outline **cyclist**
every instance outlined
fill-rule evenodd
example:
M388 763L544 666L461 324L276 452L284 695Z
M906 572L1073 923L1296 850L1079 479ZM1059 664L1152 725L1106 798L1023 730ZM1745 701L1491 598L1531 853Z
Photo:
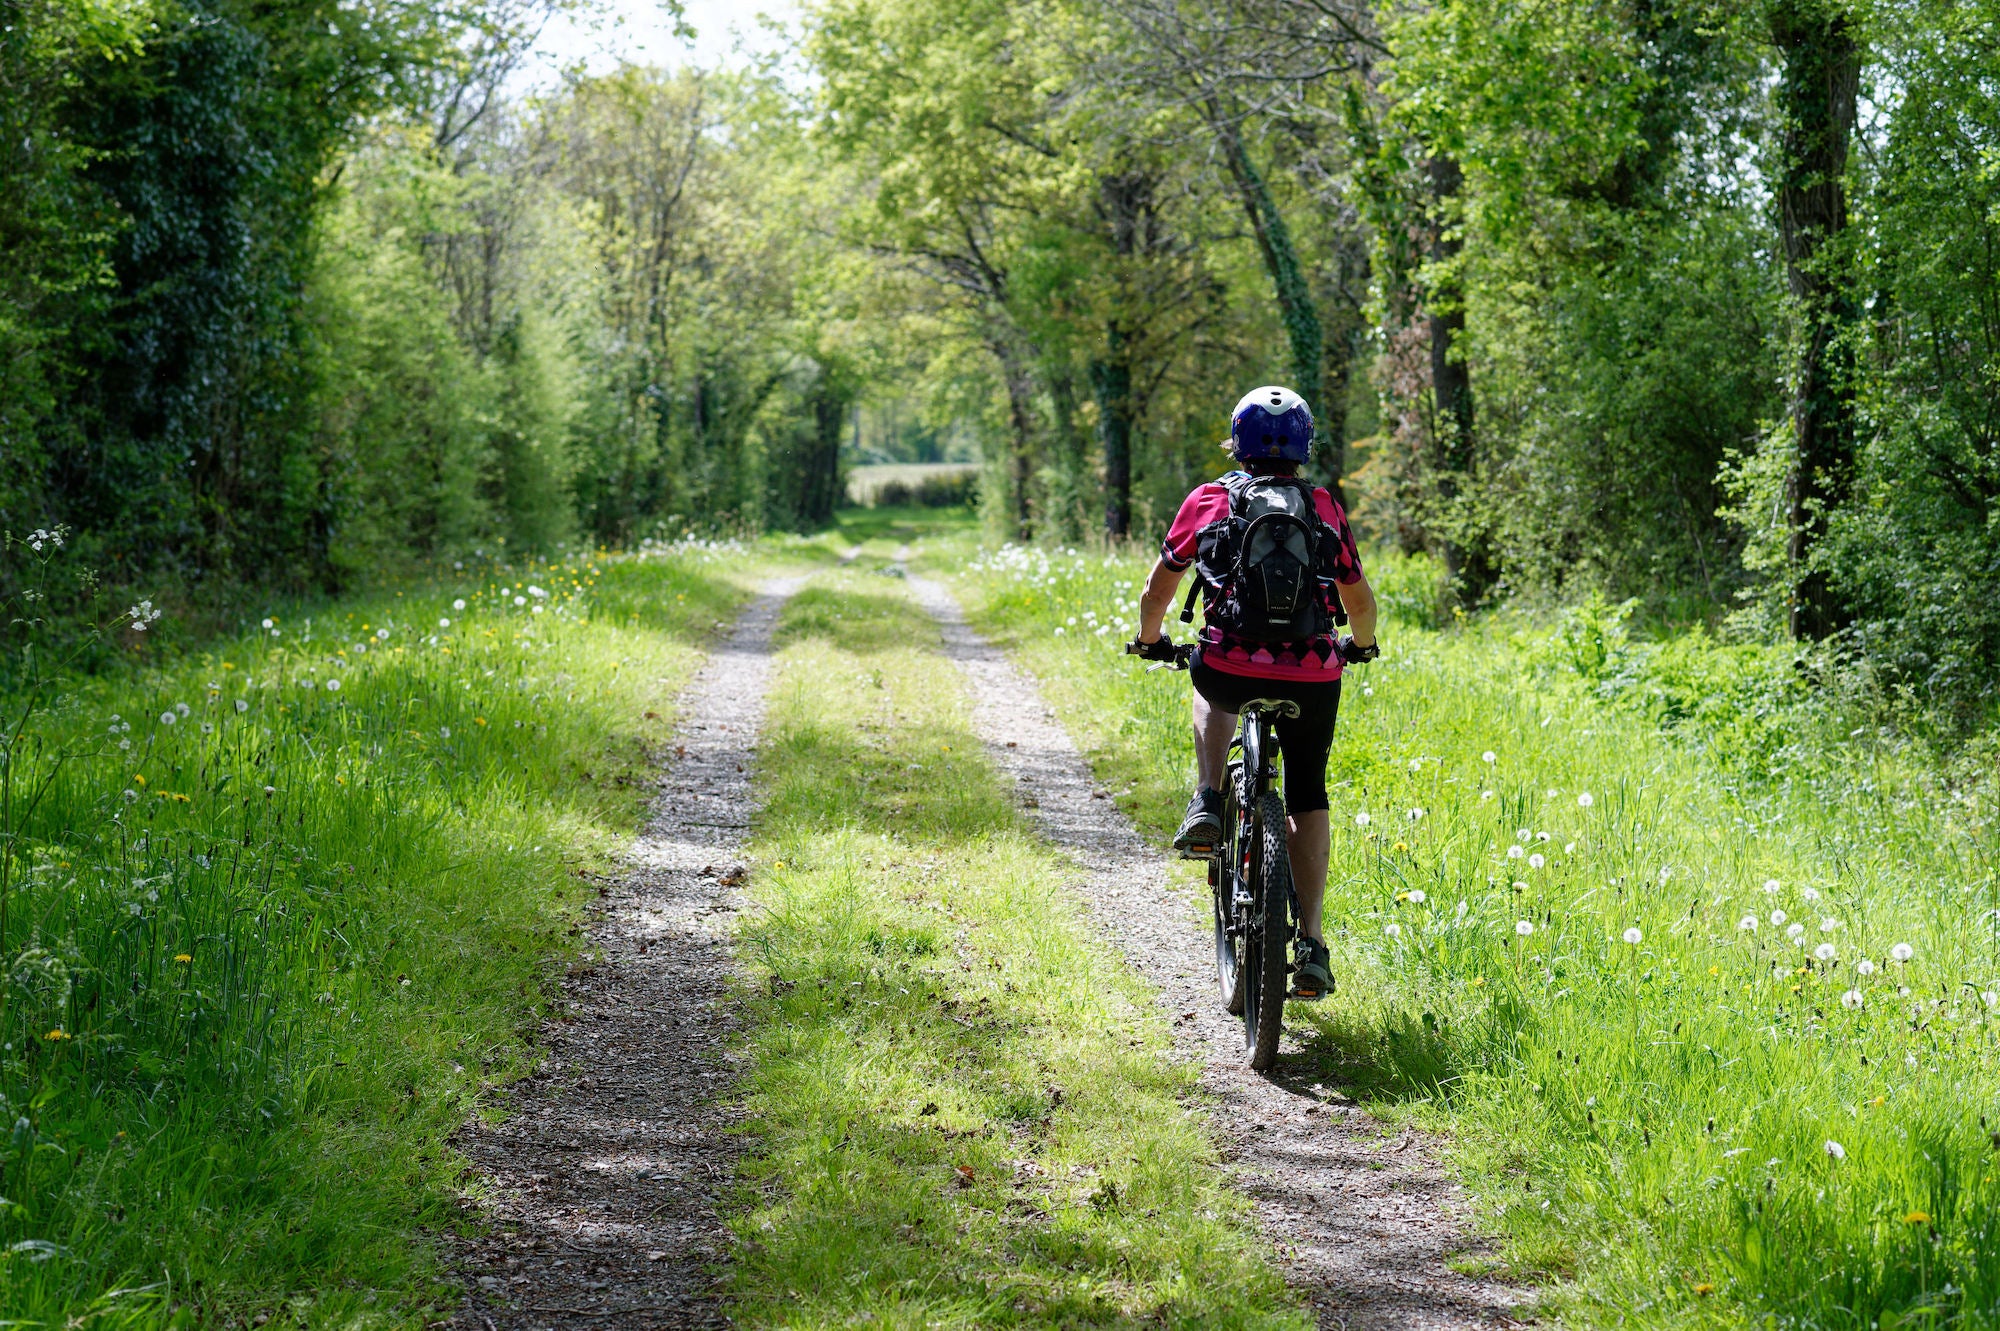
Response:
M1334 574L1339 601L1350 619L1351 637L1330 634L1279 644L1238 641L1211 622L1199 634L1190 668L1198 783L1174 842L1180 851L1219 842L1229 746L1244 704L1255 698L1296 702L1300 715L1275 722L1284 764L1288 851L1299 914L1293 996L1315 1000L1332 989L1328 950L1323 941L1322 907L1331 845L1326 767L1335 727L1343 665L1375 658L1377 610L1345 514L1326 489L1315 487L1311 495L1319 517L1338 537ZM1309 457L1314 424L1308 406L1294 391L1266 386L1243 397L1232 414L1228 448L1241 468L1193 490L1178 511L1140 597L1139 647L1161 644L1164 621L1185 573L1195 563L1202 532L1231 515L1231 483L1244 476L1294 476ZM1216 589L1204 583L1212 606Z

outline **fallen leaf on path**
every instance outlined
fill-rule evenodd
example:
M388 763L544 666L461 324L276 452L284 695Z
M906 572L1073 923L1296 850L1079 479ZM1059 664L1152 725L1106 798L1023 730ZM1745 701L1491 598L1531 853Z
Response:
M975 1181L975 1171L968 1165L957 1165L955 1169L955 1186L962 1188L969 1188L973 1186Z

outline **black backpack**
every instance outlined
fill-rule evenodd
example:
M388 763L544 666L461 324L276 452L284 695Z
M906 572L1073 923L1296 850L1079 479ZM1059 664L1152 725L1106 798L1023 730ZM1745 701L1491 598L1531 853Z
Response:
M1336 617L1331 601L1340 547L1340 533L1319 514L1311 484L1292 476L1254 476L1235 472L1222 480L1230 500L1230 514L1207 525L1197 535L1195 567L1199 582L1190 590L1180 618L1191 622L1196 588L1202 592L1205 621L1237 639L1262 643L1296 642L1329 633Z

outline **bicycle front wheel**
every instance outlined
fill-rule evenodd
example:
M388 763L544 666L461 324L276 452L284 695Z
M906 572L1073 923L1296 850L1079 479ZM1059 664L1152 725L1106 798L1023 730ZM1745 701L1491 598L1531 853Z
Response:
M1284 999L1289 987L1287 949L1293 929L1290 914L1292 888L1286 835L1286 818L1282 799L1274 792L1266 792L1255 804L1251 886L1255 900L1245 933L1245 1049L1252 1069L1266 1071L1275 1064L1282 1032Z

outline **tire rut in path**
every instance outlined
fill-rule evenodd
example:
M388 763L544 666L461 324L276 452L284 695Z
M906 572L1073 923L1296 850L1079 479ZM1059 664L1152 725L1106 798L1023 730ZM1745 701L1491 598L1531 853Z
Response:
M1087 875L1078 885L1093 919L1158 990L1178 1055L1200 1060L1226 1150L1294 1287L1309 1301L1321 1326L1373 1331L1439 1331L1512 1324L1511 1309L1526 1297L1519 1291L1459 1275L1444 1265L1447 1257L1470 1246L1459 1218L1463 1199L1419 1140L1408 1134L1392 1143L1350 1106L1325 1103L1306 1087L1251 1072L1243 1056L1242 1022L1225 1014L1216 992L1211 921L1168 885L1165 856L1148 845L1103 789L1030 680L969 626L948 588L911 576L911 591L943 631L945 650L967 677L973 700L975 729L1046 836L1076 857Z
M713 1272L729 1243L716 1206L740 1151L723 1104L736 1079L724 1051L734 1021L722 1002L731 965L727 916L741 907L739 854L752 817L751 752L762 722L772 634L779 609L803 579L768 583L679 697L675 736L644 831L631 847L624 872L592 904L583 963L571 970L543 1037L543 1067L508 1096L509 1118L496 1125L468 1124L457 1143L481 1179L483 1234L458 1245L457 1264L469 1296L452 1321L459 1328L676 1328L726 1325Z

